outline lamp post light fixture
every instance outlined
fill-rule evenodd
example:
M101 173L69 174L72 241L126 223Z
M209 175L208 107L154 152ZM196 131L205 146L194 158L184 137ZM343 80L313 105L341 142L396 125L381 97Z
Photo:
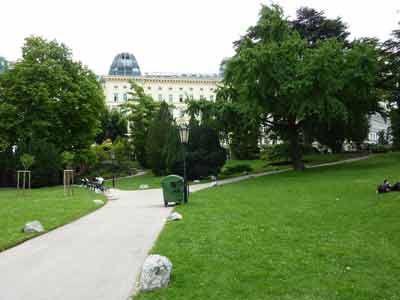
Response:
M111 150L110 154L112 162L112 168L113 172L112 179L112 185L114 189L115 187L115 154L114 150Z
M189 128L187 125L183 124L179 127L179 134L181 143L183 146L183 152L184 172L184 203L188 203L188 188L186 170L186 147L188 143L189 137Z

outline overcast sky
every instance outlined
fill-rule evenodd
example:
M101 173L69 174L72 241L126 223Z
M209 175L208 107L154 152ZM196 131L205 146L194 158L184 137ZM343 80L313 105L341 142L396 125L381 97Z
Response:
M143 72L180 72L213 73L217 72L220 61L225 57L233 54L232 43L245 33L246 29L257 21L261 3L267 4L271 1L242 0L82 0L2 0L0 6L0 55L10 60L15 60L21 57L21 48L24 38L30 35L40 35L48 39L56 39L72 49L74 58L83 62L99 75L106 74L114 56L121 52L130 52L135 55ZM278 0L274 2L283 6L286 15L295 16L295 10L302 6L307 6L322 10L330 17L341 16L348 25L353 37L377 37L382 39L388 38L392 30L400 27L396 24L400 21L400 0L386 0Z

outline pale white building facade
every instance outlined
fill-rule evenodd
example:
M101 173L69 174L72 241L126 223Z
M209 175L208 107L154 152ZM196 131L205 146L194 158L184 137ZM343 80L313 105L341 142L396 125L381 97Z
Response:
M183 113L186 109L185 100L189 99L194 100L198 100L202 99L210 101L215 101L216 97L216 91L221 79L217 74L183 74L161 73L146 73L142 75L139 65L134 55L129 53L121 53L116 55L110 67L109 74L101 77L101 82L105 96L106 106L111 110L119 110L122 104L132 97L129 92L132 92L130 82L133 81L137 84L143 87L145 93L150 96L156 101L164 101L173 107L173 117L179 122L187 122L187 116Z
M102 77L101 82L104 91L107 107L111 110L118 110L120 106L128 100L130 96L131 89L130 80L143 87L145 93L150 96L156 101L164 101L175 108L173 111L174 118L178 121L183 118L183 113L186 108L185 99L197 100L202 99L210 101L215 101L216 97L216 91L221 79L216 75L182 74L147 74L139 76L131 76L107 75Z

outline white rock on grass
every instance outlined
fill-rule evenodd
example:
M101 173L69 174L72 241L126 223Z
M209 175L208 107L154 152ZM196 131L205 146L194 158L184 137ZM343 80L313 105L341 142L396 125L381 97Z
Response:
M148 189L149 187L149 185L147 184L141 184L139 187L139 189L144 190L144 189Z
M42 225L39 221L34 221L26 223L23 229L24 232L26 233L43 232L44 230L43 226Z
M168 258L164 256L156 255L151 255L146 258L142 268L139 287L140 287L140 291L149 291L167 286L170 280L172 269L172 264Z
M167 217L167 221L169 221L182 220L183 218L183 216L177 212L173 212Z
M99 199L96 199L92 201L97 205L103 205L104 203L104 201Z

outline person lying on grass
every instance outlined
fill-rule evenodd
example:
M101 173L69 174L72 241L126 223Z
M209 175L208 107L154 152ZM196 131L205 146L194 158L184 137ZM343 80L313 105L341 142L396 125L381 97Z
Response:
M384 184L380 184L377 189L377 193L386 193L392 191L400 191L400 182L398 182L393 185L392 186L388 180L389 179L385 179L383 183Z

